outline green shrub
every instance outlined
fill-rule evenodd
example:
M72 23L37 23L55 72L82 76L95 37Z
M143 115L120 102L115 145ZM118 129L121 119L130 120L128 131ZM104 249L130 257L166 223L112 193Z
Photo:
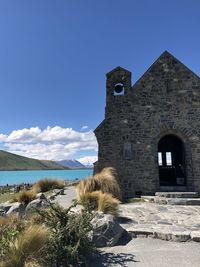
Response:
M78 213L74 213L71 208L76 206L76 203L69 208L65 209L59 206L55 206L51 205L51 208L47 210L38 210L38 214L41 216L44 223L49 229L50 235L50 239L47 246L46 251L43 256L45 261L46 266L56 267L67 266L77 266L81 262L87 263L87 258L94 249L94 248L89 236L92 229L90 222L94 215L87 211L83 210Z
M89 192L100 191L103 193L108 193L112 195L114 197L118 199L121 199L121 191L118 183L116 177L117 177L115 169L110 167L111 168L105 168L99 173L85 180L80 181L76 188L77 194L78 199L80 200L81 195L85 195L84 194Z
M60 189L64 188L65 184L64 185L64 181L56 179L46 179L48 178L37 181L35 185L33 186L33 190L38 193L41 192L45 192L49 191L53 189Z
M34 191L30 191L24 190L25 191L21 191L18 196L17 198L18 202L22 203L26 205L30 202L36 198L36 193Z

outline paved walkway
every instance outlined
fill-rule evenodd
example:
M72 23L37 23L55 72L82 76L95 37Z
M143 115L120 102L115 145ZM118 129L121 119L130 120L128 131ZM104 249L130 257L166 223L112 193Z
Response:
M130 232L136 235L153 236L162 239L166 240L181 241L186 241L192 239L195 241L200 241L200 206L179 206L163 205L145 202L143 203L138 203L124 204L120 206L121 225Z
M102 253L100 257L94 260L91 266L98 267L104 267L102 266L111 267L157 267L200 267L200 244L195 242L186 242L182 243L178 242L172 242L149 238L133 238L127 245L123 246L118 246L107 248L101 249Z
M149 238L141 238L141 236L151 236L157 232L162 234L158 238L171 240L180 241L180 235L186 239L193 233L199 234L200 230L200 206L179 206L161 205L150 203L133 203L120 205L119 218L121 225L129 231L140 237L138 238L133 238L130 242L125 245L106 248L101 249L101 256L92 260L92 267L121 267L200 267L200 243L191 241L185 242L176 242L164 241L159 239ZM76 198L75 187L70 187L65 190L65 195L59 195L56 199L57 202L64 207L68 207L72 200Z
M120 224L134 236L153 236L153 237L165 240L182 241L186 241L191 239L195 241L200 241L200 206L183 206L165 205L157 204L146 202L135 202L137 203L124 204L120 205L119 214L119 220ZM68 187L65 191L65 195L58 195L56 199L57 202L64 207L68 207L71 203L72 199L76 199L76 193L74 187Z

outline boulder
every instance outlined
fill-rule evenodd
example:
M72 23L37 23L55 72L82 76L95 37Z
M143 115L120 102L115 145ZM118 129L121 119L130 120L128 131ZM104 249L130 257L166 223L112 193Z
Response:
M42 193L38 193L36 196L37 199L45 199L46 201L46 196Z
M61 189L60 191L60 195L64 195L65 193L64 194L64 189Z
M62 189L54 189L53 192L55 195L59 195L61 190Z
M48 206L50 205L46 199L36 199L32 201L27 205L25 212L26 215L31 213L35 211L37 209L50 207Z
M96 215L91 222L93 227L92 236L92 240L94 243L96 247L108 247L116 245L121 237L125 230L121 227L114 216L109 214L97 213Z
M10 215L12 213L18 213L19 216L22 216L23 215L25 210L25 206L22 204L18 202L14 202L16 203L12 203L12 205L8 211L7 211L6 215Z
M5 210L4 211L6 214L8 210L12 207L13 203L6 202L0 205L0 207L1 210Z
M0 208L0 216L5 216L6 213L4 209Z

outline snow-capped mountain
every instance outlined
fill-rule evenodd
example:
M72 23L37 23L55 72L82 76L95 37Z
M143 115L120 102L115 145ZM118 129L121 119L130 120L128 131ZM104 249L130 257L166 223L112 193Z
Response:
M78 161L74 159L70 159L72 160L65 160L57 161L57 163L63 166L67 167L71 169L82 169L87 167Z

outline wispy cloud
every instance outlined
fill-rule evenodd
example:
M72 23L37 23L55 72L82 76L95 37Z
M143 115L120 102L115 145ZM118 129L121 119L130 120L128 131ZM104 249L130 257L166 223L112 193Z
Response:
M42 130L38 127L32 127L28 129L26 128L12 131L10 134L6 135L0 133L0 142L2 143L1 148L13 153L29 157L33 157L39 159L60 160L73 157L81 151L81 152L85 151L87 156L87 151L92 151L97 152L97 142L93 132L91 131L82 132L76 131L71 128L63 128L59 126L51 127L48 126L47 128Z
M85 131L88 130L89 127L85 125L86 126L82 126L81 129L81 131Z

